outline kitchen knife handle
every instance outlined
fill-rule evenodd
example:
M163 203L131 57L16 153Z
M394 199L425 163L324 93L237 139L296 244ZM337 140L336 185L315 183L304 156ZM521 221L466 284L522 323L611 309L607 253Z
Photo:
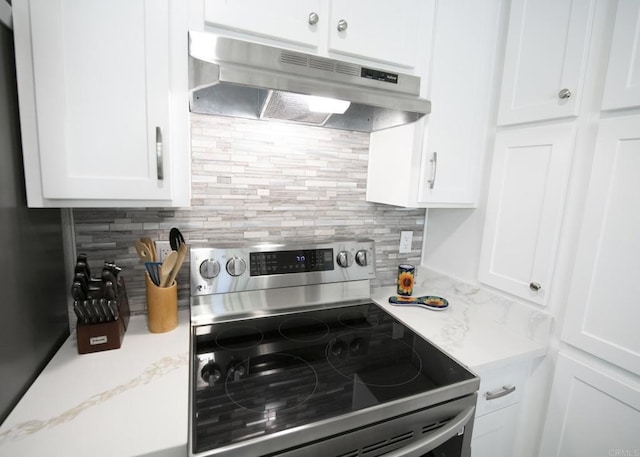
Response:
M163 143L162 132L161 127L156 126L156 148L157 170L157 180L164 180L163 163Z

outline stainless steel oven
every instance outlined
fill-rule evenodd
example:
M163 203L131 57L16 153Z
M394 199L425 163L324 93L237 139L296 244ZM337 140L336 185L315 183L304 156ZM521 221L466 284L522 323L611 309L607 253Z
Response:
M203 247L191 249L191 335L189 455L194 456L427 456L450 457L469 456L479 378L370 300L369 280L375 276L375 249L372 240L337 240L323 243L294 243L236 247Z

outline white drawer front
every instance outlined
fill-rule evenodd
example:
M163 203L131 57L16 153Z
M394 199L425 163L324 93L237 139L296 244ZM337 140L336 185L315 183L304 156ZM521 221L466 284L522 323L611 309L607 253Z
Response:
M476 416L479 417L486 414L519 402L522 399L525 382L530 370L530 362L523 364L517 364L500 369L483 373L479 373L481 380L478 397Z

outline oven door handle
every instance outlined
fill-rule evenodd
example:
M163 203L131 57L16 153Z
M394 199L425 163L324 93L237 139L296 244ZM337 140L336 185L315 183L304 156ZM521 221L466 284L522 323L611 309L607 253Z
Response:
M384 455L387 457L414 457L421 456L446 442L453 437L457 436L461 428L465 426L474 415L475 411L475 406L470 406L464 410L436 432L414 442L409 445Z

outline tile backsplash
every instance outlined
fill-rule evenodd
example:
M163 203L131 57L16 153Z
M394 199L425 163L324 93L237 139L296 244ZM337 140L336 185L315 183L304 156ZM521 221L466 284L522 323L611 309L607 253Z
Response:
M98 272L104 259L113 259L123 267L132 311L143 312L145 307L144 268L133 247L134 240L146 235L157 240L167 240L171 227L179 227L189 244L256 243L269 241L321 239L339 237L367 237L376 241L376 278L374 285L393 284L397 263L404 262L419 264L423 234L425 210L399 208L365 201L369 134L270 122L191 114L192 176L192 198L190 208L90 209L73 209L77 253L88 253L91 267ZM189 297L189 270L188 258L178 277L180 306L187 306ZM400 230L413 230L413 251L409 254L398 254ZM403 177L389 176L391 180Z

